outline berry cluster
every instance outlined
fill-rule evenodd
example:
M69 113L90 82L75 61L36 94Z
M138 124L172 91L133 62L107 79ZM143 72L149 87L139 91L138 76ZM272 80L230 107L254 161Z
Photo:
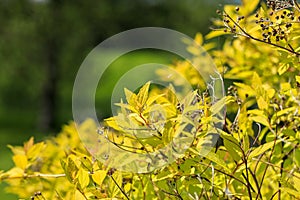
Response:
M267 4L269 8L270 7L273 10L277 11L283 9L291 7L294 7L295 5L295 4L294 0L267 0Z
M240 8L238 7L235 8L235 14L238 16L233 16L229 15L226 11L221 12L220 10L216 10L218 15L222 16L224 25L224 32L230 32L236 35L240 35L251 39L260 42L267 43L273 46L281 48L297 56L300 56L300 53L295 51L291 44L289 42L291 38L289 37L293 31L294 26L299 27L300 21L300 9L299 5L295 2L290 0L288 1L268 0L267 4L270 8L269 13L260 13L258 12L253 15L255 19L256 17L255 23L260 27L261 37L248 33L246 29L244 29L240 22L245 19L245 16L239 14ZM248 20L244 23L253 23ZM283 9L285 8L291 8L292 9ZM282 40L285 43L281 43Z
M296 17L293 11L288 11L284 10L284 11L275 13L272 11L270 12L268 17L260 17L258 13L254 16L259 19L256 20L256 24L259 24L261 27L263 40L268 42L269 43L276 41L277 42L281 40L288 40L288 36L294 23L300 23L300 16ZM273 17L274 21L270 19Z

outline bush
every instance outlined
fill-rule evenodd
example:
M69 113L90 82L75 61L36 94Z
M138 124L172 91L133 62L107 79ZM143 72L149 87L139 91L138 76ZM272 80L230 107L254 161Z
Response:
M235 37L227 37L221 49L215 48L214 40L203 45L213 56L218 68L224 75L225 80L232 80L233 84L227 89L227 95L223 100L228 108L226 121L222 129L217 129L220 138L217 144L211 151L204 154L198 153L205 149L204 138L209 137L208 130L212 128L213 113L220 108L214 106L206 91L194 90L183 101L177 100L173 86L163 89L147 83L135 93L125 89L127 103L120 102L120 111L118 115L104 121L105 126L99 128L92 120L87 120L77 128L89 131L98 131L100 137L105 136L106 140L127 151L135 153L153 153L170 142L176 136L176 130L180 129L186 136L191 133L186 130L185 115L195 131L194 140L183 156L172 163L149 173L130 173L111 168L104 163L98 161L82 146L74 123L64 126L62 132L53 138L35 144L32 138L21 147L10 147L14 153L13 160L16 166L6 172L1 172L0 178L9 184L7 191L16 194L21 198L44 199L190 199L295 199L300 198L300 171L300 152L299 148L300 134L300 92L299 62L300 58L300 8L296 1L276 1L268 0L266 5L258 0L246 0L241 7L226 5L223 11L217 11L222 19L213 21L217 28L205 36L206 40L229 34ZM189 62L179 61L172 66L195 85L203 85L203 80L195 74ZM134 124L138 127L152 128L153 136L141 140L126 133L126 123ZM164 119L151 115L149 110L156 111L155 104L161 105L167 113ZM194 40L202 45L203 38L199 33ZM202 56L194 50L194 62ZM174 81L174 86L182 83Z

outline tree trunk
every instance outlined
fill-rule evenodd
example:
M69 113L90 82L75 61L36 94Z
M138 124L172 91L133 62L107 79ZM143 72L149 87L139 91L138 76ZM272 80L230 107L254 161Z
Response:
M58 70L59 63L57 55L59 54L59 50L58 41L61 39L58 33L59 33L57 25L57 21L60 17L60 11L61 0L51 0L48 5L50 14L49 17L49 24L46 24L49 26L44 32L44 48L45 48L43 52L46 54L45 59L45 81L43 85L42 92L40 113L38 125L41 131L49 132L54 130L55 126L56 110L57 92ZM45 29L45 24L39 24L42 30Z

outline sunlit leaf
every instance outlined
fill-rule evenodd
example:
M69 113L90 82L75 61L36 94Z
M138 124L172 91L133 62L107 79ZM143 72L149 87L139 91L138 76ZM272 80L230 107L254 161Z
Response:
M254 157L259 156L259 155L264 153L269 150L275 145L279 142L281 141L280 140L276 141L276 143L274 143L274 141L269 142L259 146L260 147L253 148L255 149L250 152L252 153L250 153L248 158L251 159Z
M137 101L137 103L139 103L142 108L146 102L148 98L148 94L150 85L151 82L147 82L146 84L142 86L142 87L139 91L136 97Z
M92 173L92 178L94 182L100 186L101 186L103 182L106 177L107 173L107 171L103 170L98 170Z
M75 198L74 196L75 200L86 200L86 197L78 190L76 190L75 193Z
M24 155L14 155L13 158L13 160L16 166L22 169L25 169L27 167L28 161L26 156Z
M78 181L82 189L86 188L89 184L90 180L88 171L87 171L82 168L80 168L77 174L78 178Z
M29 160L30 159L34 159L40 154L43 149L44 149L45 145L43 142L35 144L29 148L26 154Z
M257 102L259 109L264 110L264 109L268 109L268 104L264 99L262 96L260 96L257 101Z

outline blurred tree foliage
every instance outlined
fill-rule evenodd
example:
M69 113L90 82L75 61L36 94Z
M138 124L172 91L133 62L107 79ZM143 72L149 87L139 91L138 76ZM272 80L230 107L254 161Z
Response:
M0 0L0 7L0 92L0 118L3 126L10 126L16 121L21 121L20 125L27 123L34 130L37 123L40 130L47 131L57 128L62 123L71 118L71 92L76 73L81 63L90 50L106 38L122 31L133 28L147 26L159 26L177 30L192 36L199 30L205 33L209 30L210 18L213 14L218 1L199 1L191 0L187 1L171 0L137 0L133 1L127 0L76 1L48 0Z

